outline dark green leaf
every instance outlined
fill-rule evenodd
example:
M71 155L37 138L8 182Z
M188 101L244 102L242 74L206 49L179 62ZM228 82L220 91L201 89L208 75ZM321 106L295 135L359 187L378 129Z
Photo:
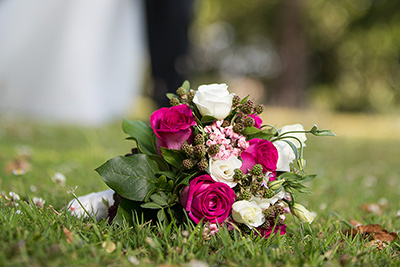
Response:
M118 204L118 208L116 216L113 220L113 222L119 224L117 225L123 226L125 222L128 227L133 226L133 214L134 212L141 213L142 208L140 206L141 202L138 202L125 199L122 199L119 205Z
M168 149L164 147L161 147L161 152L164 159L168 163L176 168L180 169L182 164L183 159L184 161L184 157L182 154L180 150Z
M168 205L170 205L178 201L178 196L175 194L174 194L170 196L168 200Z
M163 159L164 158L158 155L148 155L150 158L151 159L155 161L158 165L160 170L165 171L169 171L170 169L170 165L169 167L168 163Z
M204 124L208 124L213 122L217 120L215 117L206 115L205 117L204 115L201 119L201 123Z
M162 175L157 179L156 184L156 186L159 188L164 189L166 188L168 184L166 176Z
M139 151L143 153L151 155L152 154L157 154L157 152L154 143L154 134L152 128L148 125L141 121L140 121L123 120L122 128L125 133L131 136L136 140L138 147Z
M160 209L163 207L158 204L153 202L148 202L146 203L141 204L142 209L143 208L150 209Z
M145 154L135 154L129 157L119 156L111 159L95 170L100 174L100 175L106 184L120 195L125 198L136 201L143 201L150 190L156 187L154 184L156 180L155 174L158 170L158 165Z
M172 190L174 187L174 183L171 179L170 181L169 179L168 184L166 188L166 191L172 191Z
M175 173L171 172L173 171L159 171L161 172L157 172L156 175L162 175L166 176L166 177L171 179L174 180L176 179L176 177Z
M155 194L154 194L150 196L150 199L155 203L161 206L167 206L167 199L165 199L159 195Z

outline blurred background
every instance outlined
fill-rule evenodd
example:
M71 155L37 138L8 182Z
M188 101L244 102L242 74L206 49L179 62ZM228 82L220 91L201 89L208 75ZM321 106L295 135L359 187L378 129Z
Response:
M197 15L191 31L191 39L193 44L194 72L203 76L216 75L221 80L238 80L238 86L258 88L260 99L270 105L281 106L302 107L343 111L377 113L398 111L400 100L400 3L396 1L354 0L300 0L266 1L258 0L247 2L233 0L227 5L225 1L215 0L196 1Z
M17 0L1 0L0 5L0 108L3 116L14 114L61 122L95 125L128 117L146 117L155 107L168 105L164 93L174 90L187 78L195 90L198 85L217 82L229 84L231 90L242 96L249 94L258 102L273 107L286 107L312 110L375 114L398 114L400 99L400 2L385 0L256 0L248 2L236 0L225 1L219 0L150 1L124 0L53 1L45 0L33 3Z

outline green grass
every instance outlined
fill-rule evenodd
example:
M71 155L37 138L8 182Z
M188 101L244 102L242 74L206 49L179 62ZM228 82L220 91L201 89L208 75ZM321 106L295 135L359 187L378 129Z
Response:
M381 251L366 246L363 240L350 241L342 236L341 231L348 228L342 220L355 219L365 224L380 223L387 230L397 232L400 228L399 204L400 180L399 138L377 137L373 128L361 123L358 117L331 114L328 121L323 117L312 118L318 125L334 130L339 136L334 138L310 137L305 152L308 173L315 173L319 175L309 186L313 194L301 196L301 202L318 215L311 227L300 227L299 222L289 215L287 221L289 226L287 235L274 237L269 240L229 233L224 229L207 241L199 236L201 229L195 229L193 225L184 225L179 228L173 225L156 225L136 223L133 228L109 226L106 222L83 221L71 216L63 209L73 197L68 191L78 186L74 193L81 195L108 188L93 170L111 157L129 152L132 145L131 141L125 141L119 123L97 128L59 127L23 121L0 120L0 188L6 195L10 191L16 192L23 198L42 197L46 202L44 209L32 207L23 202L17 207L10 205L4 197L0 199L0 266L106 266L157 266L163 264L183 266L195 266L196 260L214 266L339 266L384 266L400 264L399 247L395 242ZM23 148L31 151L31 169L25 175L17 176L5 171L9 161L14 160ZM300 122L308 128L312 125L299 117L282 119L282 114L267 114L276 119L276 124ZM52 183L51 176L56 172L62 172L67 178L65 187ZM366 203L381 203L380 214L366 212L361 206ZM356 128L346 128L348 132L338 132L328 125L351 124L352 119ZM357 138L357 132L361 133L362 138ZM36 187L36 191L31 190L32 185ZM395 131L392 136L400 135Z

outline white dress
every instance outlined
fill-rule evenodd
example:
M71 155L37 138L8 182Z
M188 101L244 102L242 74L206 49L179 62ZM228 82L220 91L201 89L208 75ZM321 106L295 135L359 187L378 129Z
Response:
M0 110L3 115L11 114L22 115L63 123L73 123L94 125L106 122L112 119L121 119L126 114L133 102L134 96L140 93L146 59L146 46L144 30L144 9L142 1L138 0L38 0L34 1L18 0L2 0L0 6Z

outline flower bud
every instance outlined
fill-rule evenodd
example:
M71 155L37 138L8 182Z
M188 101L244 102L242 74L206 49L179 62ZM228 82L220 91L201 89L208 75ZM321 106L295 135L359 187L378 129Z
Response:
M252 113L254 105L254 101L252 100L247 100L245 104L243 104L242 108L242 112L246 114L248 114Z
M206 149L205 149L204 145L200 144L194 147L194 153L195 157L202 158L204 157L206 153Z
M234 172L233 179L236 181L240 181L243 177L243 172L242 170L238 168L239 169L235 169Z
M249 116L245 118L244 122L244 126L246 127L250 127L254 126L255 122L255 119Z
M180 87L176 90L177 95L182 96L186 93L186 90L184 88Z
M261 164L255 164L252 169L252 174L255 175L261 175L263 171L263 168Z
M234 95L232 102L232 106L235 107L239 105L241 101L241 99L238 95Z
M190 157L193 153L193 147L190 145L186 143L184 143L183 145L182 143L181 150L184 151L185 155L188 157Z
M172 106L176 106L180 105L180 100L179 102L178 98L174 97L170 99L170 105Z
M245 127L244 127L243 123L236 123L233 127L233 131L236 133L240 134L244 131Z
M197 134L194 138L194 144L196 145L203 144L204 142L204 138L202 134Z
M272 181L268 183L268 187L272 190L274 190L274 191L279 189L285 181L286 180L274 180L276 181Z
M222 127L228 127L230 124L231 123L227 120L224 120L221 126Z
M193 168L194 164L192 160L188 159L185 159L184 161L183 159L182 166L184 169L189 169Z
M212 156L215 156L220 150L220 145L218 144L213 144L215 145L211 145L208 149L208 153Z
M310 211L309 211L302 205L298 203L295 203L291 209L291 213L295 216L300 219L301 222L311 224L314 218L313 217Z
M199 171L205 171L209 166L208 162L207 162L204 157L202 160L197 163L197 164Z
M261 114L264 110L265 109L264 105L260 104L255 107L255 111L257 114Z
M273 197L274 195L275 197L275 193L274 191L270 189L266 189L263 196L265 197L263 198L269 199Z
M191 92L187 93L187 97L189 102L193 101L194 96L196 92L197 91L189 91Z

